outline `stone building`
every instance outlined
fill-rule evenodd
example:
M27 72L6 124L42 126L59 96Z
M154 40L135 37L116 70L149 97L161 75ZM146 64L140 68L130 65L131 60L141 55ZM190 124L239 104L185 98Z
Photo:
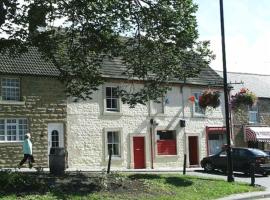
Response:
M231 92L232 95L240 91L241 88L246 88L255 94L258 98L257 102L253 107L247 106L242 106L236 110L232 110L232 119L233 129L234 145L239 147L242 146L247 147L258 148L264 150L270 150L270 145L269 147L270 139L270 79L270 75L253 74L245 73L239 73L230 72L228 75L228 79L232 84L233 89Z
M137 105L134 109L123 103L115 94L118 87L129 89L130 84L122 74L124 69L119 60L115 59L113 63L105 63L103 67L103 72L108 78L105 84L101 86L98 91L94 93L92 100L75 102L69 99L67 105L67 148L69 155L68 161L70 169L95 169L97 170L107 168L109 149L112 149L112 168L116 169L139 168L165 169L170 168L174 169L183 167L184 157L185 153L187 156L187 166L198 166L202 158L207 155L218 151L226 142L224 123L224 108L222 88L222 79L210 68L205 68L197 78L189 79L185 82L175 80L171 82L172 89L168 92L166 96L160 99L161 103L150 102L146 105ZM198 104L198 99L204 89L208 89L209 84L219 85L218 89L221 91L221 105L215 109L209 109L204 113L200 108ZM136 82L132 87L134 89L141 87L140 83ZM188 101L191 96L195 96L195 102Z
M66 162L70 169L91 169L100 170L107 167L109 150L112 150L112 168L116 169L139 168L152 168L156 169L179 168L183 166L184 154L187 154L187 166L198 166L204 156L217 152L226 142L224 123L224 107L222 87L222 79L210 68L206 68L195 78L186 79L186 82L175 80L170 81L172 88L165 97L161 98L160 103L150 102L146 105L138 105L134 108L130 108L117 97L116 92L118 87L129 89L131 87L135 89L143 86L138 82L131 84L122 73L125 69L120 60L107 61L103 63L102 73L106 81L93 95L93 99L85 101L79 100L75 102L72 98L67 99L64 91L64 87L58 79L59 71L49 62L45 62L37 51L30 49L28 53L16 58L1 55L0 72L1 85L0 96L0 167L15 167L22 157L22 142L25 132L32 132L33 152L37 162L36 166L48 167L48 156L50 147L64 147L68 153ZM221 104L218 108L202 110L198 104L198 100L203 90L208 89L210 85L221 91ZM194 103L189 100L191 96L195 99Z
M33 150L37 166L48 167L48 152L51 147L57 145L64 146L66 138L64 133L66 125L66 97L63 86L57 79L59 73L52 63L44 61L36 50L30 49L28 53L24 53L20 57L12 58L2 55L0 57L0 133L0 167L16 167L23 156L22 151L22 143L25 133L30 132L32 136ZM54 140L59 138L59 144Z

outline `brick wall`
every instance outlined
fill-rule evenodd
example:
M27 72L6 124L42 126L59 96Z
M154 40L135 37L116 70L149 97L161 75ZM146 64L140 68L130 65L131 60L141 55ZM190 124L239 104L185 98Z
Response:
M259 98L257 103L258 109L258 124L249 124L248 113L248 107L246 106L241 106L238 110L234 111L233 112L233 127L234 141L234 145L238 147L247 147L247 142L244 141L244 135L243 126L246 125L255 125L253 126L260 125L266 125L270 126L270 99L268 98ZM265 144L265 149L270 149L270 145L266 143Z
M43 77L23 76L18 78L20 78L22 102L8 103L0 101L0 118L24 118L28 119L28 123L29 131L32 135L33 151L37 166L46 167L48 166L48 134L47 127L49 122L60 122L65 124L66 118L66 98L63 85L55 78ZM13 167L17 165L22 158L22 142L0 142L0 167ZM15 76L7 76L11 78Z

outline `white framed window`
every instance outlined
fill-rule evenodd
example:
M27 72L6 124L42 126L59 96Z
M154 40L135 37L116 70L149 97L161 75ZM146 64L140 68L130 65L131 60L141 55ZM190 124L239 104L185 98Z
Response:
M106 86L105 89L105 110L111 112L120 112L120 107L119 98L117 92L118 94L118 87L108 86Z
M150 102L151 110L151 114L155 114L153 115L160 114L164 114L165 110L164 112L165 108L165 104L164 97L159 98L156 100L159 102L152 101Z
M254 124L258 123L258 108L255 104L255 106L249 106L248 111L249 124L250 123Z
M24 140L24 136L28 131L28 120L26 119L17 119L12 118L8 119L0 119L0 142L9 142L18 141L22 141Z
M176 131L174 130L157 130L156 134L157 146L157 154L160 155L177 155L176 135Z
M104 134L105 154L105 159L106 161L109 157L110 151L112 152L112 159L121 160L122 158L122 129L120 128L113 128L109 129L105 129Z
M20 101L20 80L16 78L2 78L1 81L1 92L2 100L7 101Z
M194 92L193 94L195 98L195 100L193 106L193 112L194 116L203 116L205 113L203 109L201 109L201 107L199 105L199 99L202 94L201 92Z
M249 111L248 114L249 119L249 123L258 123L258 112L256 111Z

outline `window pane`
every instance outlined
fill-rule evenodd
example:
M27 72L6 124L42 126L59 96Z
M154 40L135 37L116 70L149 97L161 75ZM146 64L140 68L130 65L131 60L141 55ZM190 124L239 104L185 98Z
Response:
M118 144L114 144L113 147L113 154L111 155L118 156L120 155L119 150L119 145Z
M3 78L2 81L1 92L2 90L2 99L5 100L14 100L19 101L20 99L20 84L19 79L13 79Z
M111 91L111 87L106 87L106 97L111 97L112 96Z
M106 99L106 104L107 108L110 108L108 109L112 108L112 106L111 99Z
M197 113L203 114L204 112L203 111L199 105L199 99L201 95L201 93L194 93L195 100L194 105L194 112Z
M4 141L5 139L5 120L0 120L0 141Z
M51 134L51 137L52 147L59 147L59 132L57 130L53 130Z
M119 98L117 96L117 87L106 87L106 110L109 111L119 111L118 108L119 102Z
M176 138L175 135L176 135L174 131L157 131L157 135L160 141L161 140L172 140Z
M118 105L117 107L117 99L112 99L112 107L110 108L117 109Z
M28 132L28 126L27 119L20 119L18 120L19 122L19 140L23 140L24 139L24 135Z
M110 148L112 151L112 155L115 156L120 156L120 146L119 142L120 140L119 136L119 132L115 132L109 131L111 132L107 132L107 140L108 152L108 156L110 152Z
M113 133L112 132L108 132L108 143L112 143L113 141L113 134L112 136Z
M113 145L112 144L108 144L108 155L110 155L110 150L114 150L112 148Z
M113 98L117 98L117 89L118 88L114 87L112 89L112 96Z
M119 143L119 137L117 132L113 132L114 136L113 138L113 142L116 144Z

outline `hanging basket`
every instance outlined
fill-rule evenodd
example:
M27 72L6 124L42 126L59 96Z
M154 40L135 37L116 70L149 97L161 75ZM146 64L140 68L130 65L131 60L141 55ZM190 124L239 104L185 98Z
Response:
M241 88L240 91L231 97L231 105L232 109L235 109L242 105L253 106L255 103L256 105L257 98L255 94L247 89L248 88Z
M220 92L218 90L214 90L208 89L209 90L205 90L199 98L199 105L202 109L206 109L206 107L209 107L216 108L220 105L220 101L219 96L220 98Z

